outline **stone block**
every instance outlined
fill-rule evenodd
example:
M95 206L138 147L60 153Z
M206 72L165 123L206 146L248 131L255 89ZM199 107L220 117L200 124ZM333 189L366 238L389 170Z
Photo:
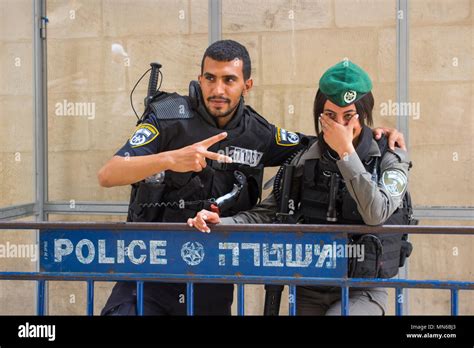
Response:
M410 143L413 145L424 145L433 144L442 145L447 149L448 147L455 151L458 145L472 145L473 123L471 110L474 103L472 85L468 83L413 83L410 87L410 96L412 109L416 110L416 103L419 103L419 119L414 112L411 116L409 125L410 129Z
M0 62L2 62L0 69L0 95L7 95L31 97L33 94L33 64L32 60L33 54L33 48L31 43L27 42L13 42L9 43L5 42L0 42Z
M34 145L33 128L34 130L33 100L31 97L11 96L0 97L0 128L3 134L0 140L0 152L16 153L19 152L29 152L33 151Z
M337 27L371 27L392 26L396 26L397 16L397 6L395 0L360 0L356 1L350 0L335 0L335 21Z
M410 173L410 189L412 193L414 204L424 206L473 206L474 188L472 172L472 146L468 145L459 145L455 147L440 145L417 145L410 148L410 157L413 163L413 167Z
M409 2L409 18L411 26L432 25L439 26L445 24L464 22L468 23L472 15L473 2L469 0L413 0Z
M164 77L162 86L162 90L169 91L173 91L177 89L187 89L191 80L196 80L201 71L201 62L203 54L208 45L207 39L207 35L193 35L189 36L185 36L163 37L159 39L151 36L130 40L128 44L131 61L131 65L128 74L129 81L136 81L149 67L150 62L159 61L163 66L161 71ZM142 83L138 90L145 91L147 87L147 83Z
M57 0L47 1L48 29L48 38L53 39L64 38L62 39L81 38L94 38L102 35L102 3L94 0L65 1Z
M190 16L188 2L187 0L140 0L131 2L127 0L104 0L102 6L103 15L102 22L104 35L108 37L153 36L155 40L160 41L163 34L185 34L189 33L189 20Z
M468 81L473 79L473 45L465 44L472 41L473 30L472 26L435 26L414 28L410 33L410 81L420 81Z
M324 71L346 57L362 67L372 76L376 76L377 67L373 62L377 54L377 32L365 29L321 29L290 33L274 33L262 35L262 85L293 85L316 86Z
M0 4L0 41L9 41L26 40L32 43L33 37L33 6L31 0L3 0Z
M84 39L60 39L49 42L48 47L48 91L54 93L90 93L111 91L109 92L125 91L126 74L129 68L130 63L124 60L128 58L127 48L122 41L118 40Z
M8 206L33 202L35 198L34 183L34 162L32 152L16 152L0 153L0 175L2 178L3 183L0 187L0 206Z
M281 0L271 0L257 1L246 0L242 1L238 0L224 0L222 3L222 12L223 16L222 29L224 33L253 32L286 31L303 30L321 28L327 28L331 26L333 22L333 13L331 1L327 0L319 0L315 1L303 0L299 0L292 2Z
M99 170L113 154L109 151L63 151L49 153L49 185L50 200L55 201L65 201L71 203L71 212L74 211L74 202L81 201L128 201L130 193L130 185L107 189L100 187L97 178L97 174Z

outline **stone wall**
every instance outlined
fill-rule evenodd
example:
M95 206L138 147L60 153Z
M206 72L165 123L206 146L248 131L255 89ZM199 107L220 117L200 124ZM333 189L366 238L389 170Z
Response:
M134 128L135 118L129 104L129 93L150 62L159 61L163 66L163 90L186 93L189 81L198 77L202 55L208 44L208 0L48 0L48 114L49 198L54 201L127 201L129 187L108 189L100 188L96 178L97 171L127 139ZM223 38L232 38L245 44L251 53L255 86L246 101L273 123L291 130L314 134L312 104L320 76L328 67L347 57L367 70L374 81L375 125L396 126L396 115L385 110L396 101L396 0L222 0L223 16L222 22ZM474 0L410 0L409 4L410 98L409 130L410 154L414 164L410 185L415 204L426 206L474 206L473 163L473 38ZM0 207L34 201L32 26L32 0L0 0L0 124L3 134L0 143ZM408 268L409 278L473 280L473 238L457 236L416 236L411 237L416 247ZM85 314L85 283L50 283L49 311L55 314ZM34 284L30 282L0 282L0 314L34 314ZM409 290L411 314L449 314L449 291ZM262 313L263 290L261 286L247 286L246 291L246 314ZM0 243L33 243L35 236L32 232L6 231L0 237ZM122 221L124 217L70 215L52 216L52 220L77 221ZM33 262L0 259L1 270L34 270ZM112 284L102 283L96 285L96 314L105 302ZM461 314L474 314L472 293L460 292ZM135 108L141 113L147 85L146 78L137 88L134 96ZM423 220L422 225L472 225L472 221ZM69 102L87 107L70 116L61 108ZM389 314L394 314L394 296L391 290ZM275 173L274 168L266 172L266 180ZM281 310L287 314L286 299Z

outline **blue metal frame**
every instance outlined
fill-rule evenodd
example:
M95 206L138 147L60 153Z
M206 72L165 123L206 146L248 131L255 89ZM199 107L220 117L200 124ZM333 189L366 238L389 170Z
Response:
M289 288L289 315L291 316L295 316L296 314L296 286L294 285L290 285Z
M186 291L186 297L187 311L187 315L192 316L194 315L194 287L192 282L188 282L187 284Z
M0 224L0 229L39 229L41 236L41 272L0 272L0 280L37 280L37 315L46 315L45 290L48 281L87 281L87 315L94 315L94 282L99 281L134 281L137 285L137 315L144 315L144 282L186 282L186 307L188 315L194 315L194 283L226 283L237 284L237 315L245 315L245 284L289 284L289 315L297 315L296 287L316 285L337 286L341 288L341 315L349 315L349 288L374 287L395 288L396 315L403 315L404 288L450 289L451 293L451 315L459 315L459 290L474 290L474 282L446 280L370 279L347 278L347 267L340 267L325 257L318 270L308 255L320 253L325 242L340 241L341 236L347 239L347 233L374 233L374 229L366 226L324 226L256 225L219 227L209 235L193 231L181 224L114 224L36 223L32 224L18 223ZM127 254L135 265L125 267L124 255L119 259L117 251L117 264L113 264L110 249L104 245L108 241L115 245L129 243ZM440 228L420 226L398 226L398 233L441 233ZM149 256L151 265L137 264L144 242L154 242L155 247ZM108 268L83 255L83 246L98 244L98 260L102 259ZM454 234L474 235L474 227L444 227L445 231ZM185 244L194 246L189 250L201 253L202 259L198 262L183 252ZM392 227L377 227L378 233L394 232ZM84 243L76 245L76 256L73 255L73 244L80 240ZM312 271L308 273L304 268L312 265ZM213 262L218 263L220 268L213 267ZM276 259L285 261L276 265ZM343 263L347 265L347 259L343 258ZM181 254L173 249L180 248ZM158 268L164 263L166 268ZM202 260L207 257L207 264Z
M244 284L238 284L237 291L238 295L237 296L237 315L240 316L244 316L245 314L245 295Z
M45 307L45 280L38 280L37 283L37 314L38 316L42 316L44 315Z
M459 293L458 289L451 289L451 315L456 316L458 315L458 309L459 305L458 300L458 293Z
M395 300L395 304L396 316L399 316L403 315L403 308L405 300L404 295L403 288L397 287L396 290Z
M92 316L94 313L94 281L90 280L88 281L87 282L87 315Z
M301 285L309 286L314 284L341 287L341 315L349 315L349 289L360 287L391 287L396 289L396 315L402 315L401 305L398 301L398 295L402 293L402 288L414 288L447 289L451 290L451 315L459 315L459 290L474 290L474 282L427 280L388 279L342 278L317 278L313 277L297 278L287 277L223 276L203 275L196 277L189 275L172 276L167 274L162 275L150 273L133 273L113 274L56 272L52 273L32 272L0 272L0 280L34 280L38 281L37 294L38 303L37 310L37 315L44 315L44 290L46 281L89 281L88 292L93 290L93 281L126 281L135 280L137 284L137 309L138 315L143 315L143 282L163 282L170 281L187 283L187 315L193 315L193 283L232 283L242 287L238 296L238 315L244 315L244 295L243 288L244 284L290 284L290 292L289 311L290 315L296 315L296 286ZM87 306L88 306L87 315L93 315L93 296L89 292Z

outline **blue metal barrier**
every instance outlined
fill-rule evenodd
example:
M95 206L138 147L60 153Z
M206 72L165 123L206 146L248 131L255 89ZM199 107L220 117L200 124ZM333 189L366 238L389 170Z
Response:
M144 315L144 282L186 282L186 307L188 315L194 315L194 283L228 283L237 284L237 315L245 315L245 284L289 284L289 315L296 315L296 285L324 285L341 287L341 315L349 315L349 289L360 287L395 287L396 315L402 315L403 288L451 289L451 315L457 315L459 311L459 290L474 290L474 282L430 280L386 279L360 279L347 277L348 251L347 235L351 233L391 233L450 234L474 235L474 227L389 226L377 227L362 226L292 225L238 225L216 226L210 234L199 233L182 224L117 223L0 223L0 229L39 229L40 272L0 272L0 279L37 281L37 315L45 315L45 282L62 280L87 282L87 315L93 315L94 293L94 281L135 281L137 285L137 315Z

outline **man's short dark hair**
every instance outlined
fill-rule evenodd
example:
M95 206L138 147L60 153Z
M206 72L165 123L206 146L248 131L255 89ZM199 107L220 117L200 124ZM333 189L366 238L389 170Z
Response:
M201 64L201 74L203 73L204 61L207 56L214 60L222 62L227 62L232 61L236 58L242 61L242 65L244 80L248 80L251 75L251 62L249 54L246 48L241 44L235 41L231 40L220 40L210 45L206 50L203 56Z

